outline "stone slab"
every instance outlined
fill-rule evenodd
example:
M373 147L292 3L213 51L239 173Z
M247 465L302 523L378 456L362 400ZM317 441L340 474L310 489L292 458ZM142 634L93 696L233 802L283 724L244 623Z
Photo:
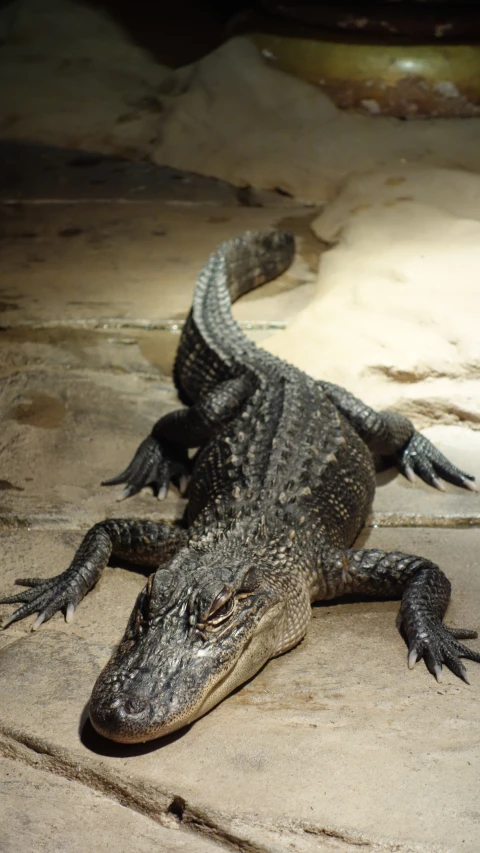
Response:
M83 853L88 849L116 853L130 853L132 846L140 853L190 853L193 843L198 853L220 853L220 846L197 837L193 840L186 832L179 831L174 821L171 829L159 825L150 818L125 807L101 793L86 786L11 759L0 758L0 820L2 837L0 842L2 853L19 853L24 850L39 853Z
M100 488L101 481L118 473L126 467L141 440L147 435L157 418L177 405L170 384L161 374L152 380L137 374L64 369L59 356L56 368L43 366L40 358L37 369L12 371L2 384L0 394L3 429L0 438L0 457L2 461L0 516L4 524L54 524L87 527L106 516L144 515L172 519L182 514L183 509L173 486L169 497L161 505L146 491L130 506L116 502L122 488Z
M141 748L111 745L81 725L91 688L118 630L111 622L119 613L103 610L94 631L59 630L59 622L27 638L19 629L17 639L0 652L1 727L10 753L41 752L63 773L94 771L118 795L120 789L136 808L166 813L174 798L181 798L184 822L201 820L241 839L245 850L251 827L275 828L305 851L302 840L337 838L349 849L363 843L367 849L477 853L480 821L477 799L480 668L469 663L469 688L448 672L439 686L420 663L412 673L406 667L406 646L395 628L396 602L365 602L315 606L307 639L294 651L270 663L256 678L187 730ZM452 624L474 626L478 623L480 580L478 568L479 530L426 530L368 530L361 545L422 553L441 564L453 583L453 600L447 618ZM103 578L99 592L111 606L127 575L111 571ZM94 606L94 592L81 606L85 610ZM283 848L265 840L263 849L274 851ZM18 539L13 546L11 562L20 546ZM55 544L56 554L63 553L64 543Z

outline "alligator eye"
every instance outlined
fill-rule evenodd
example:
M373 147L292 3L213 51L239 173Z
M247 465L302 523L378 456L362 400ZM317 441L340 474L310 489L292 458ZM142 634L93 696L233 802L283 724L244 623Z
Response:
M235 607L235 598L233 588L226 586L213 602L210 609L206 622L211 625L216 625L223 622L232 614Z

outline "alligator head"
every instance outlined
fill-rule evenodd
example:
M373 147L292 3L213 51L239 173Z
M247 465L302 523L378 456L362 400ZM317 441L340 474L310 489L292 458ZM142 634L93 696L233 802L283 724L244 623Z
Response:
M283 626L284 605L278 594L259 580L264 573L246 563L243 550L243 566L232 567L232 554L214 557L183 548L169 564L152 575L137 600L122 641L97 680L91 697L90 716L94 728L101 734L118 742L137 743L163 736L196 720L257 672L279 647Z

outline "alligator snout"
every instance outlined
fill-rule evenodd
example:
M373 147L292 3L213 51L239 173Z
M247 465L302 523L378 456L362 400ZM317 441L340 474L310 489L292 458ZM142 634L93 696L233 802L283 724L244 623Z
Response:
M146 697L141 695L120 694L108 703L100 702L93 700L90 709L90 718L93 726L99 734L119 742L127 743L140 742L146 739L144 733L149 730L154 713L153 703ZM157 706L156 711L157 720L159 710Z

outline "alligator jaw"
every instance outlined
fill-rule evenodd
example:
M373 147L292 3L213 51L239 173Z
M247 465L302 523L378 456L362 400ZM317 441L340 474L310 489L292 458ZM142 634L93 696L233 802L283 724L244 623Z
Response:
M170 619L149 629L137 642L132 642L131 631L139 601L134 609L124 638L94 686L90 706L90 719L97 732L112 740L123 743L140 743L162 737L195 721L255 674L275 652L280 643L283 624L283 604L267 592L258 592L253 599L244 602L233 623L225 630L204 640L195 630L185 631L179 620Z

